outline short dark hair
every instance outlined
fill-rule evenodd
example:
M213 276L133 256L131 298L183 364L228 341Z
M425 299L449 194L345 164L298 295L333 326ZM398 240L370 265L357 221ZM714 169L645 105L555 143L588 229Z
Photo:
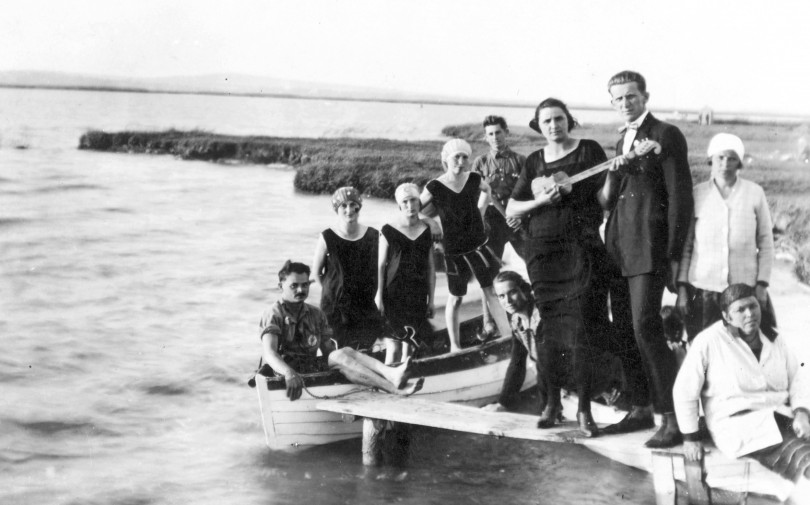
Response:
M489 115L484 118L483 125L484 129L488 126L500 125L504 131L508 130L507 122L503 117L495 115Z
M500 271L493 281L493 283L508 282L513 282L518 288L526 296L530 303L534 303L533 293L531 285L521 275L516 272L507 270Z
M608 83L608 92L613 85L625 84L635 82L640 92L646 94L646 80L640 73L629 70L624 70L611 77Z
M722 311L726 312L732 303L743 298L756 297L756 293L755 288L743 283L736 283L728 286L720 295L719 304Z
M281 269L278 273L279 278L279 282L283 282L289 275L293 273L300 274L304 274L309 277L311 271L309 266L305 264L298 262L292 262L291 260L287 260Z
M573 116L568 109L567 105L560 100L552 97L550 97L540 102L535 111L535 123L537 123L539 128L539 111L546 108L556 107L562 109L567 119L569 132L580 124L578 122Z

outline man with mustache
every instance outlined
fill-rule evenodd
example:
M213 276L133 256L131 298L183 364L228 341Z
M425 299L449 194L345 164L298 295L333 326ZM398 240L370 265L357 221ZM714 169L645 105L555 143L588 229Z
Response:
M324 313L318 308L305 302L309 294L310 278L310 268L306 265L288 260L279 272L279 286L282 291L282 299L276 302L261 318L262 363L271 368L274 375L285 377L287 396L292 402L301 397L304 383L298 371L304 369L308 372L336 369L353 383L376 388L393 394L410 395L420 390L424 381L423 377L410 382L409 358L397 367L390 367L371 357L349 347L337 349ZM319 349L324 359L317 357Z

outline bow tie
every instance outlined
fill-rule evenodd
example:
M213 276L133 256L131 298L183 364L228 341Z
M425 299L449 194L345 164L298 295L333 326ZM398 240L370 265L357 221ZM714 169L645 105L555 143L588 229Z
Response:
M509 157L508 155L508 151L501 151L495 153L495 159L505 159Z
M619 128L619 133L625 133L628 129L631 130L638 130L639 126L639 124L635 122L630 122L632 123L627 123L623 126Z

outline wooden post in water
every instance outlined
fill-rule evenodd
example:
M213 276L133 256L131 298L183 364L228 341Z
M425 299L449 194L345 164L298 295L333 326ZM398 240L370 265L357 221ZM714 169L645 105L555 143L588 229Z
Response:
M390 464L397 466L405 465L409 456L410 440L410 425L405 423L391 423L391 428L386 435L386 428L388 421L378 419L364 418L363 423L362 454L362 461L365 466L379 466L384 460Z
M362 448L362 457L363 465L368 466L377 466L382 463L383 447L383 437L386 421L377 419L367 418L363 418L363 425Z

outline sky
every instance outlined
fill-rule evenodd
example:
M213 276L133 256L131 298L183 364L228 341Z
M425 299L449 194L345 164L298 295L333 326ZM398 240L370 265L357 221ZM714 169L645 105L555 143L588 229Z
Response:
M646 75L651 109L696 110L707 105L721 112L755 112L810 115L810 2L789 0L664 0L589 1L581 0L475 0L455 1L277 0L74 1L4 0L0 24L0 70L44 70L119 77L162 77L228 73L361 86L449 96L534 103L552 95L579 106L610 106L605 82L619 70L632 69Z

